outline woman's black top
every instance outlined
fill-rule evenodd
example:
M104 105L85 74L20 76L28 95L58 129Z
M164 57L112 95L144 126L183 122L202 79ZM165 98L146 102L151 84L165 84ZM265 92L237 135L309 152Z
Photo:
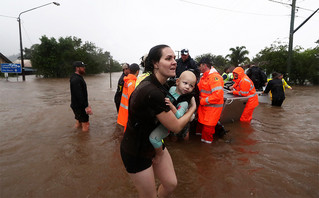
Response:
M121 149L128 154L133 156L147 158L151 158L155 156L155 151L152 145L149 140L149 136L151 132L155 129L159 122L156 117L156 115L164 111L167 112L171 109L166 105L165 101L165 97L167 92L154 75L150 75L141 82L136 88L131 95L129 101L129 113L127 127L123 139L121 143Z

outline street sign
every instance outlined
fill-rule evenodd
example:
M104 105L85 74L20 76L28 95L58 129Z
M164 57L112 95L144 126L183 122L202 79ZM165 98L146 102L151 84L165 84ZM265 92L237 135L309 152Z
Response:
M2 63L1 66L1 72L4 73L22 73L22 69L21 64L7 63Z

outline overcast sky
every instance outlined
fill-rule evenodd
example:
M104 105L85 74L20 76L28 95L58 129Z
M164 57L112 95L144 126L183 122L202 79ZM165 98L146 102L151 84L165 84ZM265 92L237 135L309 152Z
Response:
M114 59L121 63L126 62L131 63L135 62L139 63L141 56L148 52L151 47L158 44L167 44L175 51L188 48L192 57L206 53L225 56L230 53L229 48L239 46L245 46L250 53L248 57L253 58L261 49L269 46L276 41L288 43L290 23L291 6L285 5L292 0L275 0L279 3L268 0L131 0L57 0L61 5L57 7L53 4L21 14L23 42L23 47L29 48L34 44L40 44L39 38L44 35L56 38L71 36L81 38L83 42L88 41L93 43L98 47L111 53ZM7 56L19 53L19 32L17 18L19 13L51 2L44 0L1 0L0 15L0 52ZM319 40L319 11L309 21L294 34L294 46L298 45L304 48L312 48L316 46L315 41ZM298 10L296 14L295 23L295 29L319 7L319 0L297 0Z

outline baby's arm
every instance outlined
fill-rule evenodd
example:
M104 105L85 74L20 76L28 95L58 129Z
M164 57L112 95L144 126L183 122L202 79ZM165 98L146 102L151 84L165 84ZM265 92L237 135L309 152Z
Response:
M178 103L177 108L177 112L176 110L175 116L178 118L182 117L188 109L188 103L186 101Z

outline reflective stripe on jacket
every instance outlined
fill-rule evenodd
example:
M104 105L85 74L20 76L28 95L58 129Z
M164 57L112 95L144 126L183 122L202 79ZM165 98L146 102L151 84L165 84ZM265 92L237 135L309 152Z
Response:
M121 101L118 116L117 123L125 127L126 127L127 122L128 118L128 107L130 95L131 95L135 88L136 79L137 79L135 75L131 74L127 75L129 76L124 77L124 84L123 88Z
M224 102L224 93L223 89L224 83L223 79L216 70L212 67L211 70L204 73L198 84L198 86L200 94L200 104L198 108L198 121L202 124L210 126L215 126L220 118L220 114L221 114Z

